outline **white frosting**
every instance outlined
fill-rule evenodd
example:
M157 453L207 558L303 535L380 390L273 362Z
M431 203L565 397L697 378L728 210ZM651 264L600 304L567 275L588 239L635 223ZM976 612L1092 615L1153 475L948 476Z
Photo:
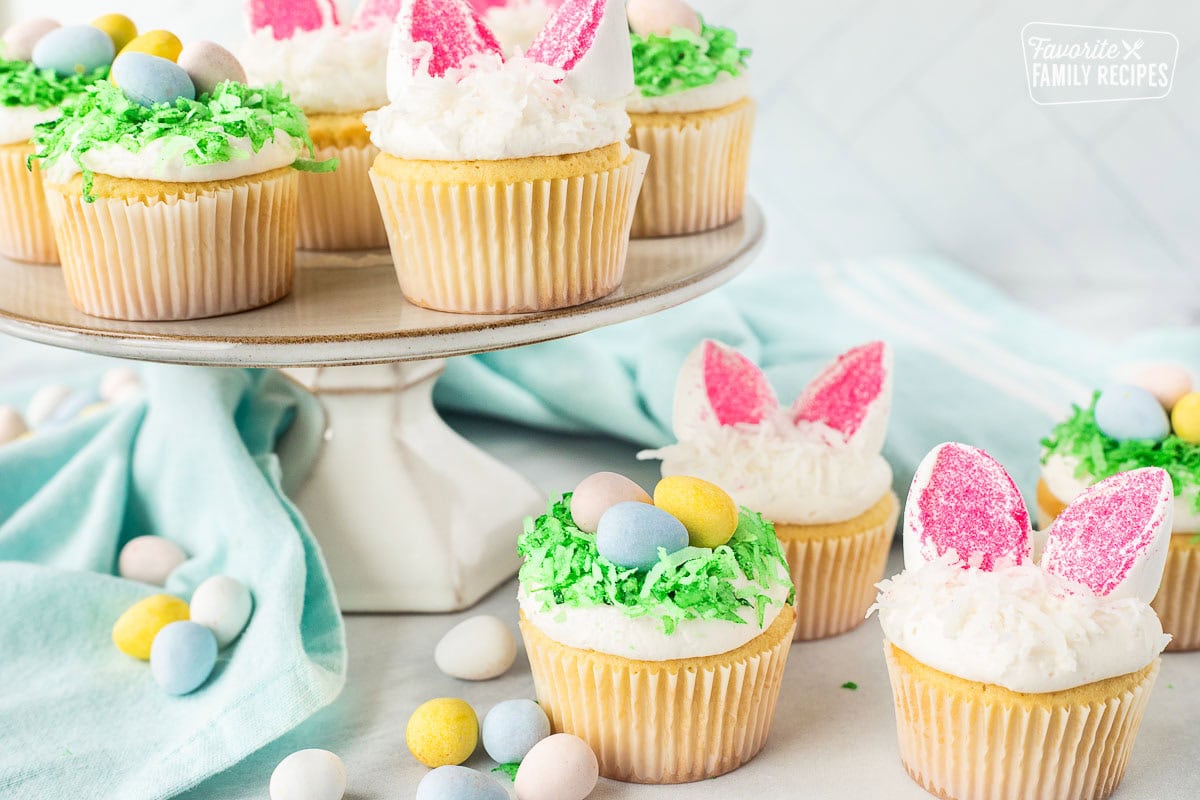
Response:
M577 94L595 99L600 102L624 104L628 98L635 90L631 43L625 2L611 0L605 3L604 14L590 48L568 74L564 83Z
M493 31L506 56L511 56L520 51L525 51L545 26L554 10L542 0L513 0L505 5L489 7L484 17L485 24Z
M59 116L59 110L56 106L48 109L41 109L31 106L0 106L0 145L23 143L28 142L35 132L34 127L40 123L55 119Z
M367 30L356 30L343 26L328 26L311 31L298 31L290 38L276 41L269 30L257 31L240 49L238 56L247 73L250 85L269 85L280 82L293 101L307 113L359 113L381 107L387 102L387 62L389 26L382 26Z
M1054 453L1048 456L1042 467L1041 476L1050 492L1064 504L1068 504L1097 480L1090 476L1077 477L1076 473L1079 466L1079 460L1073 456ZM1196 509L1196 498L1200 489L1192 486L1174 498L1173 520L1172 533L1176 535L1194 535L1200 532L1200 513Z
M1140 670L1152 662L1169 642L1153 609L1136 598L1097 597L1062 580L1032 564L1002 567L993 572L964 569L944 557L881 582L875 607L887 640L929 667L969 680L998 685L1021 693L1040 693L1064 690Z
M627 110L632 113L689 113L723 108L738 102L750 95L750 81L748 73L744 70L736 77L722 71L715 82L704 86L693 87L677 93L655 97L646 97L636 93L628 99Z

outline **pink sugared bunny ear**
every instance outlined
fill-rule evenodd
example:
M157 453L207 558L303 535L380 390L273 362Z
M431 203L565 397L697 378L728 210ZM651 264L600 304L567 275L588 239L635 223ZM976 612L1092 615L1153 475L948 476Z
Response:
M591 48L596 39L605 15L607 0L566 0L554 13L544 28L533 41L526 55L532 60L557 67L569 73Z
M938 446L925 457L916 471L905 508L904 541L905 567L911 569L949 553L955 554L964 566L991 571L1000 563L1019 565L1031 559L1029 515L1020 492L1004 468L983 450L959 443L947 443Z
M713 340L705 340L690 353L681 368L677 382L673 413L673 428L679 441L693 438L696 434L715 427L738 424L758 424L778 408L778 401L767 378L756 365L736 350Z
M338 24L337 10L333 0L245 0L244 8L250 30L254 33L269 27L275 40L284 40L290 38L297 32L310 31Z
M1067 507L1051 526L1042 561L1045 570L1088 588L1097 596L1136 597L1147 603L1152 601L1158 590L1168 552L1173 516L1173 487L1168 473L1158 468L1141 468L1112 476L1088 488Z
M501 48L494 35L466 0L402 0L395 21L394 41L423 42L433 48L428 70L431 76L441 77L449 70L458 68L469 56L486 53L502 58Z
M858 444L874 453L882 449L886 434L891 401L893 356L890 347L885 342L875 341L850 350L840 356L813 380L793 405L793 418L798 422L822 423L841 434L845 441Z
M352 28L358 30L369 30L374 28L391 26L395 21L400 11L401 0L364 0L354 14L352 21Z

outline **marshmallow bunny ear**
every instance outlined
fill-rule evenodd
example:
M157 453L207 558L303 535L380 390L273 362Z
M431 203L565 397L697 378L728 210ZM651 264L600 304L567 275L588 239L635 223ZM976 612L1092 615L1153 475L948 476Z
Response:
M534 40L526 54L531 60L560 68L567 73L566 81L569 86L601 102L621 101L633 90L634 80L628 24L624 0L564 0L553 13L545 27Z
M740 423L758 424L778 408L778 401L767 378L756 365L736 350L713 340L704 340L685 360L678 377L673 410L673 426L677 439L683 441L712 428Z
M310 31L338 24L337 10L333 0L245 0L244 8L250 30L254 33L267 28L271 28L273 37L277 40L284 40L290 38L298 31Z
M904 545L905 567L911 569L950 553L956 555L963 565L991 571L1000 563L1019 565L1031 559L1029 515L1021 495L1006 470L983 450L958 443L947 443L938 446L925 457L916 471L905 508Z
M876 341L852 349L841 355L813 380L793 405L793 417L796 422L821 423L839 433L847 443L852 443L872 452L881 451L886 434L892 394L893 353L885 342Z
M1042 561L1045 570L1087 587L1097 596L1135 597L1147 603L1157 594L1168 552L1174 507L1172 482L1167 472L1158 468L1143 468L1114 475L1088 488L1069 505L1051 526Z
M501 48L493 34L466 0L401 0L395 19L393 38L393 51L398 45L410 52L414 50L405 46L421 42L432 48L428 69L431 76L440 77L449 70L458 68L470 56L482 53L490 53L502 58Z

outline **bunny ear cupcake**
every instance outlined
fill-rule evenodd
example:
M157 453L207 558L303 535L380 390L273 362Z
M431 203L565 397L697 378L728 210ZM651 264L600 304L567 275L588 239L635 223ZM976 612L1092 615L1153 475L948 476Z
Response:
M739 504L758 510L774 523L797 588L797 640L817 639L842 633L861 625L874 596L874 584L882 577L899 513L899 500L891 489L892 471L880 453L886 435L892 391L892 353L884 342L874 342L847 351L818 375L790 408L782 408L767 378L747 357L720 343L706 339L686 359L677 382L672 423L678 444L639 454L639 458L662 458L662 475L690 474L709 480L732 494Z
M1162 469L1141 469L1108 478L1082 493L1051 528L1041 564L1031 558L1029 518L1019 493L1005 470L982 450L951 442L938 447L920 464L905 508L905 572L880 584L877 605L894 696L902 762L913 779L934 795L952 800L1098 800L1109 795L1121 780L1168 639L1149 603L1158 587L1170 535L1172 498L1170 477Z

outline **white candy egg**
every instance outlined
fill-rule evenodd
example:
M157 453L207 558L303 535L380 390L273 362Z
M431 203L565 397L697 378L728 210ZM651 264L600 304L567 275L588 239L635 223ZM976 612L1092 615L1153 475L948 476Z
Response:
M6 59L14 61L31 61L34 46L43 36L62 26L56 20L42 17L28 19L17 23L6 30L0 40L0 54Z
M434 656L437 667L450 676L465 680L488 680L502 675L512 666L517 654L516 640L508 626L499 618L489 615L480 615L465 620L448 631L436 645Z
M559 733L543 739L532 748L521 763L515 778L515 792L518 800L582 800L592 793L598 781L598 760L591 748L581 739L571 734Z
M4 445L17 439L26 433L28 429L20 413L13 406L3 405L0 409L0 445Z
M699 35L702 28L701 21L696 11L680 0L629 0L627 7L627 16L631 30L638 35L645 36L652 34L665 36L670 34L673 29L681 27Z
M140 391L141 387L140 377L134 369L127 367L117 367L107 371L101 381L99 389L100 395L103 400L110 403L119 403Z
M1177 364L1149 364L1137 370L1131 377L1130 383L1151 393L1167 411L1171 410L1180 398L1192 391L1193 387L1192 377L1188 370Z
M163 586L172 572L188 558L177 544L160 536L144 535L130 540L121 550L118 560L118 572L121 577L157 586Z
M235 640L248 622L252 609L252 595L244 584L228 576L218 575L209 578L200 584L193 593L190 603L190 620L212 629L220 647L224 648Z
M31 398L26 408L25 419L30 428L37 428L51 419L58 408L74 392L70 387L61 384L55 384L42 387Z
M278 764L271 776L269 787L269 800L341 800L345 792L347 777L345 766L340 758L332 752L320 749L305 749L289 755Z

